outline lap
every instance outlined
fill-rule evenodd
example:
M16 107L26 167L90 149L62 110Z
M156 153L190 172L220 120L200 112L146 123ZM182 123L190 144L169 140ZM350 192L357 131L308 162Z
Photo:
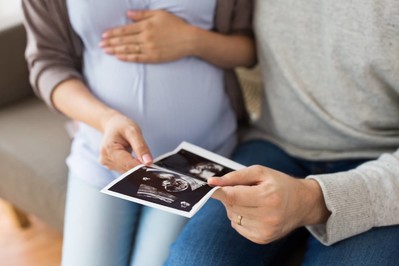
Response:
M68 185L63 244L63 265L113 265L128 265L131 249L131 245L135 228L134 226L141 210L139 205L100 193L97 188L93 187L77 177L70 175Z
M98 188L94 187L77 177L70 175L68 185L63 247L62 265L116 265L127 266L132 260L134 265L161 265L166 257L171 243L173 243L184 224L185 218L163 212L159 210L147 207L101 193ZM161 230L167 227L171 230Z
M307 175L306 169L293 158L281 149L275 145L269 142L261 140L252 140L241 144L237 147L232 156L233 160L247 166L254 165L256 164L266 166L285 173L295 176L299 177L303 177Z
M131 266L151 265L155 266L163 264L168 255L170 247L176 240L182 229L187 222L187 218L145 206L141 214L140 220L135 237L135 243L132 254Z
M306 239L309 235L304 228L298 230L278 241L265 245L257 245L240 236L231 226L224 207L220 202L211 199L205 205L188 223L176 242L172 247L168 260L167 265L285 265L293 254L298 254L292 251L299 248L304 250ZM392 228L378 228L343 241L329 247L324 246L311 236L309 238L304 265L391 265L397 261L399 230L397 226ZM311 165L331 165L322 163L320 164L293 158L274 145L265 141L251 141L241 144L234 153L233 159L245 165L260 164L299 177L303 177L310 174ZM344 171L355 167L361 162L353 161L348 162L338 162L326 170L333 171L340 170ZM295 256L295 265L300 263L301 256Z
M194 217L190 219L187 225L172 248L167 265L263 265L274 262L276 256L282 248L286 246L288 240L292 241L299 238L290 236L281 240L268 245L258 245L246 239L240 235L231 227L231 223L226 214L224 206L218 201L210 199ZM288 171L297 176L303 176L304 173L300 166L286 154L274 145L263 141L252 141L243 144L238 147L234 153L233 160L246 165L261 164L275 169Z
M176 243L172 245L171 252L166 265L171 265L175 266L180 265L195 266L193 265L203 266L210 265L214 266L223 265L263 265L268 255L274 253L273 249L277 250L277 246L268 246L255 244L239 235L230 225L230 221L227 218L223 205L218 201L210 199L207 203L188 223Z
M341 265L360 265L364 266L385 265L398 265L399 257L399 226L390 226L371 229L371 230L361 234L342 241L330 246L325 246L323 245L313 237L309 237L305 259L303 265L309 266L312 265L322 265L326 266Z

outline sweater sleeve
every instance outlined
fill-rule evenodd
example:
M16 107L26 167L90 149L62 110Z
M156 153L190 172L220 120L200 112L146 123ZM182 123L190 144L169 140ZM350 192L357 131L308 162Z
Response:
M366 162L355 169L350 171L331 174L308 176L318 181L322 189L327 208L331 211L331 215L326 224L306 227L322 244L330 245L347 238L367 231L374 227L388 226L399 224L399 149L394 154L383 154L377 160Z
M37 96L46 102L50 107L55 108L51 100L52 94L57 85L66 80L71 79L82 79L80 71L80 58L77 52L78 45L76 41L77 37L73 35L67 14L67 10L62 5L66 3L59 1L28 0L23 0L22 4L24 15L24 23L27 34L27 45L25 55L30 73L30 82Z
M215 20L215 27L218 32L226 34L236 33L241 34L251 35L253 34L252 30L254 5L253 0L217 0L217 6Z
M245 34L252 35L253 19L253 15L254 7L253 0L237 0L236 3L233 14L232 28L232 32L240 32Z

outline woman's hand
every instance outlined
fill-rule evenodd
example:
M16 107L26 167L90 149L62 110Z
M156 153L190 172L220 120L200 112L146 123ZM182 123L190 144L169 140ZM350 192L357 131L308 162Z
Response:
M103 136L103 140L100 149L100 162L111 170L115 170L122 173L142 163L147 165L151 164L153 160L148 147L141 132L140 127L134 122L125 116L112 110L111 114L106 115L102 122ZM132 150L136 154L136 159L131 154Z
M225 207L232 226L235 230L243 236L252 241L259 244L267 244L284 236L300 226L325 223L329 217L330 213L326 207L322 193L317 181L311 179L307 180L295 179L283 173L261 166L253 166L241 170L230 173L220 178L211 178L207 181L210 185L223 187L214 193L213 197L221 201Z
M181 19L174 15L162 10L147 10L145 11L128 11L128 17L136 23L134 23L107 31L103 34L103 38L99 45L103 48L106 53L114 55L119 59L123 61L146 63L157 63L176 60L188 56L190 52L192 40L191 30L191 26Z
M240 34L222 34L204 29L188 24L180 18L163 10L146 10L144 11L128 11L128 17L136 23L115 28L105 32L102 40L99 45L103 48L106 53L116 56L120 60L129 62L144 63L158 63L174 61L189 56L194 56L222 68L234 68L240 66L252 66L256 63L255 43L253 37Z
M103 139L100 148L100 162L111 170L115 170L122 173L141 163L148 165L152 163L152 156L142 134L139 126L132 120L106 105L95 97L81 80L75 79L68 79L57 86L53 93L52 98L55 107L61 112L65 114L72 119L85 123L96 129L103 134ZM136 159L131 154L132 150L136 154Z

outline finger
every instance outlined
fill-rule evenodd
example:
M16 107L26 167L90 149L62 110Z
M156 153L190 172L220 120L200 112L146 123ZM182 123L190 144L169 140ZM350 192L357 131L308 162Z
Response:
M251 241L258 244L266 244L276 240L275 238L269 239L268 238L262 239L260 238L257 230L252 228L248 228L248 227L242 225L238 225L236 222L232 221L231 222L231 226L241 235ZM246 221L242 221L243 224ZM244 216L243 219L245 218Z
M148 19L152 17L155 11L147 10L129 10L127 14L128 18L129 18L134 21L139 21Z
M111 170L112 163L111 162L105 155L101 154L100 155L99 162L106 167Z
M150 165L153 161L153 160L152 156L140 129L137 125L136 127L130 127L126 129L126 139L129 143L140 162L147 165Z
M208 184L214 186L224 186L245 185L254 185L258 184L261 180L263 178L268 174L268 168L261 166L252 166L246 168L229 173L221 177L213 177L208 179Z
M131 154L126 151L120 150L108 150L106 153L102 152L100 158L100 163L102 164L109 169L112 170L119 171L117 172L123 173L141 163L135 159L131 156Z
M251 241L260 244L265 244L273 241L279 238L277 234L275 234L275 229L272 227L265 227L265 226L260 219L254 219L250 217L243 214L232 212L228 212L228 218L230 219L232 228L236 230L240 234Z
M260 186L243 186L239 185L231 187L229 186L219 188L212 196L213 198L223 202L224 203L229 206L255 207L259 207L262 206L263 200L263 192Z
M101 37L104 39L108 39L110 38L123 36L130 35L134 35L138 34L142 31L141 26L139 23L133 23L135 24L130 24L125 26L115 27L117 28L110 29L104 32Z
M248 217L248 218L256 220L256 219L260 219L261 216L266 216L265 212L269 212L269 210L264 208L264 206L249 207L243 206L234 205L230 205L229 207L228 205L228 211Z
M266 226L272 227L276 225L277 218L275 212L271 211L270 213L263 208L244 207L238 208L234 206L230 206L226 208L229 219L233 222L240 223L240 225L252 230L258 230Z
M125 172L138 165L142 164L132 156L128 151L124 150L115 150L110 153L111 160L110 164L111 163L117 171L121 172Z
M99 44L99 45L101 48L105 48L113 46L114 47L118 46L131 44L140 43L139 38L135 35L130 35L128 36L118 36L107 39L103 39Z
M118 55L119 55L140 54L144 52L142 45L138 44L133 44L129 45L123 45L112 47L108 47L104 48L104 50L107 54Z
M116 163L108 159L102 160L101 161L101 162L106 168L110 170L120 172L118 173L123 173L126 171L122 168L121 168L119 164L114 164Z
M239 233L243 236L247 238L253 238L254 234L253 232L257 230L251 226L251 223L248 217L235 213L229 212L228 210L228 217L231 222L231 226Z
M264 224L261 223L261 220L257 219L255 219L242 213L228 212L228 217L231 222L232 226L233 224L235 228L243 227L249 231L254 232L259 232L263 230Z
M224 201L226 197L225 192L225 191L220 188L214 192L211 197L222 202L224 205L225 203Z
M144 63L153 63L160 62L155 60L143 50L144 51L140 54L118 54L117 57L119 60L127 62Z
M155 63L156 61L154 60L148 55L144 52L141 54L121 54L117 55L117 58L122 61L128 62L143 63Z
M117 57L119 60L127 62L140 62L139 59L139 57L142 55L136 54L118 54Z

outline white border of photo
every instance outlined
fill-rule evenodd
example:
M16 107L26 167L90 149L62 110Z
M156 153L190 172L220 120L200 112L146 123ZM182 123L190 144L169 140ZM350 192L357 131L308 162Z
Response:
M183 211L173 208L154 203L134 197L133 197L120 193L109 190L112 187L119 182L132 173L145 166L143 165L139 165L126 172L103 188L101 192L106 194L137 203L179 215L190 218L199 210L219 187L215 187L212 189L205 195L192 207L191 211L187 212ZM177 153L181 150L186 150L190 152L205 158L226 167L230 168L234 170L238 170L246 167L229 159L187 142L182 142L176 149L170 152L164 154L158 157L154 162L154 163ZM175 173L174 171L154 165L151 165L151 167Z

